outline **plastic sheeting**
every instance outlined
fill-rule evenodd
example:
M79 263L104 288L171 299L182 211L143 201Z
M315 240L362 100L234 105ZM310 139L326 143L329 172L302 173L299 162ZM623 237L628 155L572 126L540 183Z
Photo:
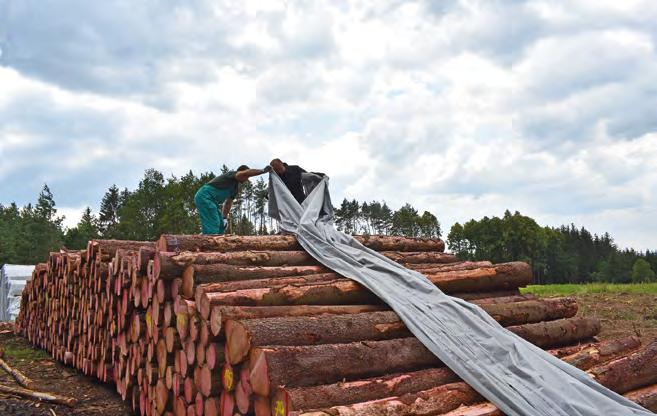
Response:
M564 362L506 330L476 305L446 295L421 274L410 270L365 247L350 236L336 230L332 223L333 209L328 189L328 176L320 181L301 206L293 197L279 177L272 172L269 179L269 215L279 220L282 230L295 234L303 248L323 265L363 285L382 299L397 313L412 333L443 362L482 395L509 416L601 416L654 415L645 409L593 381L587 374Z
M13 265L5 264L0 270L0 321L14 321L20 310L20 303L22 292L27 280L31 279L34 266L18 265Z

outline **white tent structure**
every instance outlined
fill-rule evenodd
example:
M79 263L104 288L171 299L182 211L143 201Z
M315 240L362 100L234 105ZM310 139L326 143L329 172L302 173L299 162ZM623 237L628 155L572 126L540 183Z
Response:
M21 295L27 280L31 279L33 270L35 266L27 265L15 265L5 264L0 270L0 321L14 321L19 312L21 300Z

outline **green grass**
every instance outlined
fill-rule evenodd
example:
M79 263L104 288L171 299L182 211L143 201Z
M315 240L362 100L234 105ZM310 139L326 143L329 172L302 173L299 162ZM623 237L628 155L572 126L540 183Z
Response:
M28 346L21 342L15 342L12 340L7 341L0 341L0 345L4 350L4 358L9 361L18 360L33 360L48 359L50 357L45 351Z
M618 294L622 293L635 294L657 294L657 283L625 284L590 283L586 284L563 284L541 285L532 285L521 289L521 293L533 293L540 296L574 295L581 294L606 293L611 293Z

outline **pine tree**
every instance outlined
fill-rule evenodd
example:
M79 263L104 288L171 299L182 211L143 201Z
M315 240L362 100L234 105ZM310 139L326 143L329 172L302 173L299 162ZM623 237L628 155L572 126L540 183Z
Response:
M119 211L121 204L119 190L116 185L112 185L104 195L101 202L98 220L98 227L101 235L105 238L114 238L116 225L118 224L119 218Z
M66 248L71 249L76 249L78 250L86 248L88 240L98 239L100 235L99 233L98 220L92 213L90 207L87 207L76 227L68 230L67 231L64 239Z
M398 235L403 236L416 237L419 235L420 229L418 222L418 214L417 210L407 203L392 214L392 227L391 231L392 235Z

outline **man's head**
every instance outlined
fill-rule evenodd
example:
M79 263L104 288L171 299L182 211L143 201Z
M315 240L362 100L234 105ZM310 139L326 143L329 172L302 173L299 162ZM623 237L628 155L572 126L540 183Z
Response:
M244 171L249 169L250 168L246 165L241 165L237 168L236 172L239 172ZM236 179L240 182L244 182L248 180L248 178L240 179L240 176L238 175L237 174Z
M279 175L281 175L285 172L286 168L285 165L280 159L276 158L277 159L273 159L270 163L270 165L275 172Z

